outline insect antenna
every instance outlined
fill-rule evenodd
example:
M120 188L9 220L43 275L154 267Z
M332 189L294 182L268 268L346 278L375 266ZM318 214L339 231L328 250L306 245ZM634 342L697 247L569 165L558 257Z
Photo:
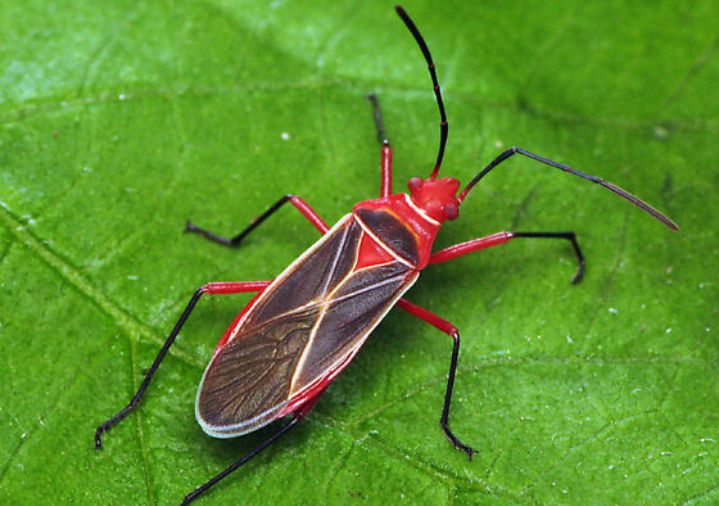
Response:
M431 54L425 41L418 29L405 10L400 6L395 6L396 11L414 37L422 52L427 63L429 72L433 83L433 87L441 119L440 126L440 141L438 153L434 168L429 179L435 179L439 172L443 158L448 135L448 122L439 85L434 63Z
M568 166L543 157L518 147L513 147L504 151L473 178L462 191L459 197L459 202L463 201L466 196L473 187L484 177L491 171L514 154L519 154L549 166L553 167L597 184L605 188L628 201L646 212L669 228L675 231L679 229L678 225L665 215L642 200L612 183L597 177L572 168Z

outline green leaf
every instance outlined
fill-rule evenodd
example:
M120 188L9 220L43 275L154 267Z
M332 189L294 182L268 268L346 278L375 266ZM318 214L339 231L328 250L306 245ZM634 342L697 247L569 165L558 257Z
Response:
M414 3L406 5L433 50L452 128L443 173L467 181L504 147L518 145L615 182L667 212L683 229L675 234L603 189L526 160L513 159L481 183L437 240L439 247L502 230L575 230L589 262L585 281L576 287L568 283L575 267L570 248L555 241L518 241L427 270L408 297L458 325L464 338L452 414L452 429L479 452L471 462L447 442L438 426L452 344L446 336L404 313L393 311L300 427L206 495L202 504L553 504L709 504L719 502L719 425L716 195L719 184L719 69L716 2L561 2ZM287 191L302 195L331 223L357 202L378 195L379 153L366 92L378 92L394 149L397 189L411 176L428 174L436 154L438 118L424 62L414 42L387 2L302 2L43 2L3 2L0 16L0 504L176 504L184 495L266 438L272 429L230 441L208 439L194 421L193 406L197 383L219 337L249 297L217 297L202 301L164 363L139 410L107 434L103 452L93 450L94 428L128 402L192 292L207 280L269 280L317 238L313 228L286 208L234 251L182 234L185 219L231 235Z

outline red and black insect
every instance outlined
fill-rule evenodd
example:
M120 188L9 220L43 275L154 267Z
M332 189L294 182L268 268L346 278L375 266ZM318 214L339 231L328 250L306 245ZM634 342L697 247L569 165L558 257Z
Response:
M429 178L412 177L408 182L409 194L392 192L392 149L385 133L377 97L370 95L381 152L381 186L379 198L360 202L331 228L300 196L285 195L235 237L225 238L187 222L186 230L227 246L238 246L245 237L288 201L323 235L318 241L272 281L207 283L195 292L130 403L96 430L95 443L98 449L102 447L101 435L126 417L138 405L158 367L202 294L257 293L224 333L202 378L196 403L196 418L205 432L213 437L228 438L252 432L281 418L292 416L288 422L252 451L185 497L185 505L273 443L309 413L330 382L346 367L387 312L395 305L449 335L454 341L440 425L453 445L471 457L475 451L455 436L448 424L461 337L455 325L402 297L427 265L442 263L485 248L502 244L517 238L556 238L570 241L579 264L572 283L578 283L583 277L585 262L574 232L500 232L432 252L433 243L444 221L457 219L460 205L481 178L516 153L598 184L636 205L673 230L678 228L674 222L641 200L609 182L516 147L505 150L474 177L461 191L458 179L439 176L448 132L448 124L434 64L428 48L412 20L400 6L395 9L417 42L428 65L441 120L439 151Z

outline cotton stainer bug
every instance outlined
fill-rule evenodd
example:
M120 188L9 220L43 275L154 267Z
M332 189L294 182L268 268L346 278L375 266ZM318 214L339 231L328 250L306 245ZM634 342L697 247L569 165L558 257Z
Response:
M385 133L377 97L370 95L378 138L381 144L381 198L360 202L331 228L301 197L286 194L233 238L226 238L188 223L185 231L199 234L223 245L238 246L246 236L286 203L291 203L323 236L273 281L209 283L196 290L130 403L98 428L95 435L95 448L102 448L102 435L137 407L160 364L202 294L256 293L224 333L202 378L196 402L196 418L209 436L228 438L247 434L288 415L291 419L260 445L184 498L185 505L272 444L308 414L330 382L349 364L374 328L395 304L453 338L453 347L440 425L453 446L471 457L475 451L459 439L449 428L449 415L460 344L460 333L453 324L402 297L428 265L441 263L518 238L548 238L569 240L579 263L573 283L581 281L585 263L574 232L500 232L432 252L432 245L443 222L457 218L460 204L480 180L515 153L598 184L644 210L674 231L679 229L674 222L648 204L611 183L517 147L503 151L461 189L457 178L438 178L448 133L448 123L433 61L423 37L405 11L397 6L396 11L416 40L427 63L441 120L439 149L434 167L427 179L412 177L408 183L409 194L392 192L392 149Z

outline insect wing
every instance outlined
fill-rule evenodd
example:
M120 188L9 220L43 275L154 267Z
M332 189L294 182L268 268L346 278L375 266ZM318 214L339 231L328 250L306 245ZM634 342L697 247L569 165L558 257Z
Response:
M349 361L384 315L417 278L418 272L402 263L393 261L380 265L355 270L359 249L365 234L351 215L347 215L271 284L239 322L225 345L217 352L206 369L197 398L196 417L206 433L216 437L232 437L256 430L284 414L288 406L293 408L302 403L302 396L323 381L329 382Z
M311 384L317 378L321 378L325 372L334 370L336 364L357 347L362 344L368 335L391 308L396 300L409 288L416 278L416 272L397 261L353 271L329 297L322 315L316 327L312 341L307 348L303 362L296 372L293 382L293 391L299 391Z

